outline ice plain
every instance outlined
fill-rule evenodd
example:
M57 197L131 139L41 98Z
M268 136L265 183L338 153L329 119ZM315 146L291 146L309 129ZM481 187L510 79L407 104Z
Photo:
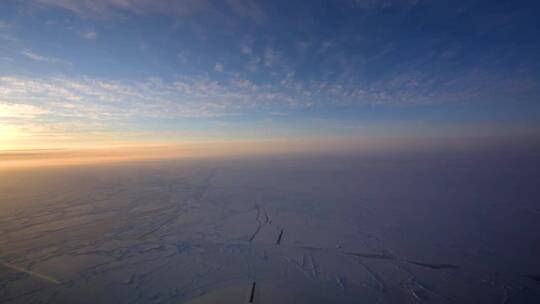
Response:
M516 155L475 153L455 155L441 154L356 157L344 156L276 157L239 159L175 160L20 170L0 172L0 303L540 303L540 158L531 154Z

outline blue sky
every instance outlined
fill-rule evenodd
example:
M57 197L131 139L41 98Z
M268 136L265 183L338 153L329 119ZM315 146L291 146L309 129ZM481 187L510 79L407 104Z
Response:
M402 0L272 1L194 1L98 0L92 1L60 0L7 1L0 5L0 148L35 147L47 145L90 144L100 142L180 142L184 140L252 140L277 138L394 137L528 136L537 134L540 120L540 4L535 1L436 1Z

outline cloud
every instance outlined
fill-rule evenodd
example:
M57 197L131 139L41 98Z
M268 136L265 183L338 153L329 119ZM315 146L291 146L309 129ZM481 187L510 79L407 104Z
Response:
M247 70L253 73L257 71L258 69L259 63L261 62L261 58L258 56L252 56L246 66Z
M5 22L1 20L0 21L0 30L4 30L11 29L12 25L9 23Z
M0 77L0 99L13 104L39 104L50 111L51 115L65 119L84 118L95 120L127 120L137 117L209 117L225 115L250 109L262 110L273 107L289 107L292 97L273 88L269 88L265 90L253 90L257 87L247 80L236 79L228 83L221 83L206 77L196 78L180 78L171 82L165 82L156 77L140 82L126 82L108 81L92 78L71 79L62 77L42 78Z
M334 41L328 40L326 40L321 43L321 47L320 47L322 52L324 52L331 48L335 47L336 45Z
M59 8L67 10L83 16L101 19L117 17L127 12L142 15L150 13L167 14L172 14L180 16L184 16L204 9L209 5L209 1L201 0L188 0L182 1L164 0L160 1L146 0L94 0L90 1L68 0L35 0L36 3L46 6Z
M150 78L143 81L116 81L87 77L0 77L0 140L18 146L13 140L24 140L27 144L36 145L39 141L48 144L56 140L62 144L70 141L77 142L84 135L84 141L105 139L114 136L125 138L134 134L141 128L141 121L153 120L162 122L181 121L186 118L214 122L231 115L236 116L257 113L271 116L292 114L311 108L321 110L329 107L350 109L361 106L387 106L400 107L469 102L494 97L489 101L505 100L508 96L517 97L516 92L526 95L540 91L537 83L516 75L515 80L505 82L506 76L477 71L454 79L435 79L432 74L417 72L404 73L371 83L352 83L321 81L300 82L293 72L287 72L277 84L255 82L235 73L229 80L215 81L208 76L192 77L181 77L168 81L157 78ZM498 90L493 90L492 83L498 83Z
M24 50L23 49L22 54L31 59L37 61L51 61L51 59L37 54L29 50Z
M30 59L34 61L44 62L51 63L58 63L67 65L71 65L72 64L64 60L52 57L47 57L36 53L28 49L22 49L21 54Z
M185 64L189 62L189 57L187 52L178 52L177 55L177 57L182 64Z
M264 52L264 57L263 55L264 61L264 65L267 67L272 67L277 63L279 62L280 58L276 51L270 48L266 48Z
M222 72L224 71L224 67L223 64L219 63L216 63L214 66L214 71L218 72Z
M180 1L174 0L94 0L90 1L70 0L36 0L31 4L37 4L41 6L64 9L85 17L100 19L107 19L120 17L124 17L126 13L140 15L156 14L180 17L183 17L203 12L223 17L223 4L221 1L203 0L184 0ZM242 0L228 0L225 2L229 15L251 20L257 24L263 23L267 20L267 16L263 9L254 1Z
M48 111L39 107L33 105L23 104L16 104L6 103L0 102L0 120L4 119L32 119L44 114L48 113Z
M249 80L240 78L236 78L231 81L234 86L241 88L249 88L253 90L256 90L257 88L258 87Z
M87 31L82 33L81 34L81 35L84 39L92 41L97 39L98 37L98 33L94 31Z
M247 17L253 21L258 24L262 24L267 20L267 16L265 12L261 8L261 7L257 5L256 1L248 0L227 0L227 2L233 11L239 16Z
M5 22L0 20L0 40L4 40L5 42L12 43L20 43L20 40L14 36L11 32L14 26L10 23Z
M240 48L241 53L246 54L252 54L253 52L252 48L250 46L246 45L242 45Z
M207 118L258 112L263 113L277 112L287 113L306 108L349 107L387 105L397 107L484 101L497 102L537 96L540 91L539 85L525 73L511 75L478 70L453 77L418 71L402 72L374 81L311 80L307 82L296 76L293 69L283 73L277 72L281 77L279 81L262 82L247 78L238 73L224 74L225 78L218 81L209 76L181 77L166 81L159 78L151 78L141 81L118 81L87 77L0 77L0 102L3 115L20 116L29 115L36 119L45 117L49 120L101 122L107 124L134 121L147 118ZM223 66L217 62L214 67L216 71L223 71ZM498 83L497 88L493 89L493 83Z

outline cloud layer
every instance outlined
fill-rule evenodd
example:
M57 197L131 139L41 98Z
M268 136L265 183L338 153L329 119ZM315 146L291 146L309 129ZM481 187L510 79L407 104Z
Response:
M352 130L366 121L385 121L380 129L392 130L403 121L415 120L417 125L435 118L454 123L458 129L463 120L498 124L510 112L513 116L509 120L533 120L540 91L540 43L534 28L540 6L477 0L465 3L404 0L270 1L225 0L152 1L148 0L37 0L11 2L5 5L5 13L0 21L0 117L2 125L23 134L45 134L62 137L69 133L94 134L99 137L105 134L140 131L150 134L164 130L180 133L189 128L187 122L203 131L214 132L225 130L218 125L224 121L241 126L230 132L240 136L242 129L256 129L268 121L281 121L280 135L317 127L305 121L319 121L317 132L332 130L337 137L344 128ZM444 111L453 108L454 114Z

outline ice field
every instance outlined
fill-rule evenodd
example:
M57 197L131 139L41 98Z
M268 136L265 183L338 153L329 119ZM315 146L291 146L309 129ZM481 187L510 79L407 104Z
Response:
M0 303L540 303L540 160L532 154L516 155L454 154L350 157L346 156L274 157L241 159L175 160L0 171Z

